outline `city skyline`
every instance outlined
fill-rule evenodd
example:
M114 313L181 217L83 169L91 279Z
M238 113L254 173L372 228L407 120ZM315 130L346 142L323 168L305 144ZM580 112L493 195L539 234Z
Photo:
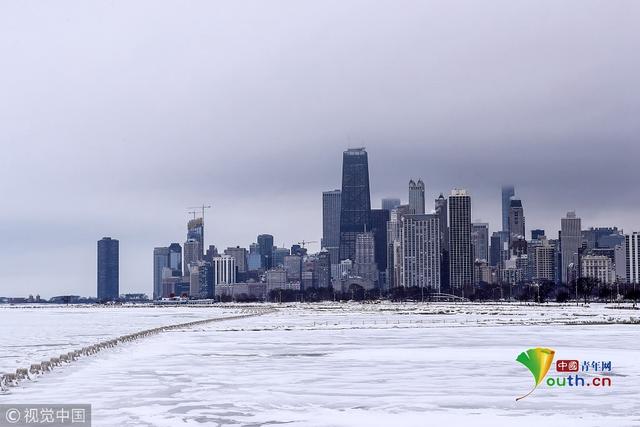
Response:
M442 5L438 3L378 3L257 5L249 10L238 4L227 4L225 16L206 3L177 13L169 2L154 2L155 21L144 21L146 4L110 5L88 4L71 12L53 5L40 5L38 15L19 1L2 5L0 42L9 54L1 58L3 69L0 142L4 148L1 171L0 253L7 266L0 274L0 284L8 291L14 286L44 295L95 293L95 242L106 234L120 240L120 291L150 292L152 261L149 248L183 240L187 207L210 202L205 239L219 247L246 246L260 233L272 233L278 246L305 240L321 240L321 192L340 187L340 159L344 148L363 145L368 148L372 208L378 208L382 197L400 197L406 204L408 179L420 177L425 182L427 210L438 195L456 187L466 188L473 197L473 221L489 222L491 234L500 226L500 185L513 182L526 208L527 226L556 233L566 212L575 210L586 226L616 226L632 233L640 210L635 163L640 153L638 142L640 99L634 80L640 69L635 20L640 8L637 2L623 1L612 6L597 2L570 1L553 5L553 15L545 2ZM73 269L58 270L74 259Z
M239 247L248 250L251 244L256 244L256 242L264 233L258 235L244 244L244 242L236 242L230 241L229 245L204 240L205 247L209 247L209 245L215 245L218 250L221 254L225 249ZM482 224L489 224L489 234L500 231L501 225L501 204L504 196L500 193L500 186L496 190L497 196L494 198L497 200L494 215L498 220ZM185 215L184 222L180 225L187 228L183 229L183 234L188 236L191 232L190 226L195 222L199 227L203 227L202 217L193 218L193 212L188 211ZM155 289L155 280L152 276L151 285L147 286L143 285L136 288L129 289L120 287L121 293L145 293L151 296L156 294ZM436 214L436 197L430 198L431 195L436 193L425 191L426 206L425 210L427 214ZM403 205L409 206L410 200L410 193L406 184L403 190L406 194L402 195L402 191L397 191L398 197ZM371 211L380 210L384 199L389 198L389 196L384 196L378 199L371 197ZM561 229L561 221L564 216L558 219L557 231L551 227L551 236L549 233L549 228L545 229L547 238L556 239ZM273 247L282 247L286 248L299 242L294 241L288 242L284 241L280 243L278 236L274 236L273 243ZM319 236L318 241L311 243L313 253L320 251L320 243L322 235L322 219L319 225ZM50 294L37 290L29 291L32 295L37 293L44 297L65 294L62 292L54 292ZM618 226L614 223L600 224L583 224L580 229L584 230L590 227L607 226ZM472 211L472 218L476 218L475 207L479 201L473 197L473 193L466 191L471 198L473 206ZM173 242L183 246L189 243L189 237L186 241L179 237L167 242ZM519 186L509 184L510 187L515 187L516 193L511 199L521 201ZM441 191L447 199L457 189L453 188L447 191ZM527 224L526 230L527 234L534 230L538 230L539 227L529 227ZM90 289L83 293L78 293L79 295L84 296L93 294ZM322 218L323 205L320 200L318 209ZM621 227L618 228L626 233L634 233L636 229L625 230ZM325 190L319 195L323 197L325 193L336 191L334 190ZM210 217L215 215L215 208L212 214L209 218L209 222L216 220ZM212 224L205 224L205 228L213 226ZM95 283L92 286L95 292ZM243 234L241 229L238 234ZM472 220L475 224L478 221ZM373 188L370 193L374 193ZM349 151L348 147L344 150ZM158 246L157 249L163 249ZM527 216L529 211L527 208ZM411 177L408 181L411 182ZM432 200L432 205L429 204ZM200 250L200 245L197 246ZM119 279L122 279L122 274ZM185 208L187 210L192 208Z

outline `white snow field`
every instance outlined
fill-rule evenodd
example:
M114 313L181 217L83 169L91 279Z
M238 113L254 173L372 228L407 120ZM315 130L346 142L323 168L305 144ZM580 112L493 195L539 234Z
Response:
M27 367L32 363L39 363L52 357L109 339L146 329L173 324L205 319L211 317L211 311L203 307L150 307L122 306L107 307L80 305L76 306L50 306L44 305L4 306L0 305L1 344L0 349L0 373L13 371L17 368ZM221 317L239 313L239 309L220 309L215 312L217 317Z
M456 304L385 304L317 304L274 306L278 311L257 317L225 321L162 333L85 357L34 380L24 381L0 397L0 403L92 403L94 426L355 426L524 426L640 426L640 330L638 310L609 308L594 304L589 307ZM69 308L0 310L3 367L8 365L5 344L22 343L23 349L14 347L9 353L33 352L35 344L73 343L106 337L112 331L141 330L145 327L237 313L240 308ZM532 395L516 403L515 398L528 392L534 383L530 372L514 360L520 352L537 346L554 348L557 359L612 361L612 387L549 387L542 383ZM24 337L40 325L51 333ZM83 324L68 320L90 313Z

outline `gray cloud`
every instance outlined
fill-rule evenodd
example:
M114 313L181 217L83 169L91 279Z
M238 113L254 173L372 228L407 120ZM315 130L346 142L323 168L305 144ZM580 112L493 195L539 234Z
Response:
M207 226L208 241L220 247L249 244L259 232L271 232L279 245L306 239L318 240L321 232L320 191L340 187L341 153L348 145L368 147L374 206L385 196L405 196L408 178L423 177L431 199L457 185L472 191L474 216L499 226L499 185L513 181L525 205L528 226L545 228L555 235L562 214L575 208L586 226L613 224L637 230L640 204L637 175L640 88L635 81L640 71L640 5L633 1L505 1L447 1L274 1L194 2L140 1L132 3L63 1L52 4L10 1L0 4L0 143L3 151L0 160L0 255L6 264L0 273L0 293L95 293L95 241L106 234L121 239L121 290L150 291L152 247L185 240L186 207L204 201L214 204Z

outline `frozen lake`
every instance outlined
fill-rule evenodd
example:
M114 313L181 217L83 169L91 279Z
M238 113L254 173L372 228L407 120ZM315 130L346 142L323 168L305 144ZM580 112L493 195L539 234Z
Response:
M489 425L631 426L640 424L640 368L637 361L640 350L640 324L622 324L638 317L638 311L610 309L603 306L575 307L484 306L468 304L395 305L329 304L279 307L277 312L257 317L219 322L188 329L166 332L87 357L30 382L26 381L0 397L0 403L92 403L95 426L255 426L283 424L294 426L422 426L434 423ZM94 340L110 333L238 313L238 308L110 308L0 309L1 324L30 325L25 331L46 323L50 333L27 339L17 330L2 329L3 344L17 336L35 356L43 353L31 349L39 342L46 345ZM532 375L514 359L521 351L538 346L554 348L557 358L613 361L613 385L609 388L550 388L543 384L529 397L516 403L514 398L531 390ZM89 322L80 327L73 317L83 317ZM3 345L2 360L10 360ZM13 346L12 353L22 352Z

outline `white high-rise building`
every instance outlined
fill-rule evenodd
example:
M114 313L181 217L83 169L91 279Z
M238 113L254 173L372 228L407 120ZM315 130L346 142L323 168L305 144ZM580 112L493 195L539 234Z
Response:
M427 215L405 215L402 219L401 240L402 262L402 286L407 287L414 287L429 288L435 292L440 292L440 228L438 215L433 214Z
M556 251L546 238L540 240L540 244L532 247L532 253L530 254L533 262L531 267L533 279L540 281L544 280L555 281Z
M214 287L221 284L236 284L236 268L235 257L228 255L224 255L212 258L213 270L213 279Z
M634 232L629 235L625 235L626 269L626 279L627 283L631 283L640 284L640 232Z
M417 214L421 215L425 213L425 186L423 181L420 178L417 183L410 179L409 186L409 214Z
M575 212L571 211L567 213L566 217L561 219L561 245L562 269L561 274L562 282L567 284L569 277L569 267L572 263L575 269L578 264L578 249L580 248L582 240L581 223L581 219L577 217Z
M613 284L615 281L615 269L612 261L610 257L602 255L586 255L581 258L581 277L585 277L597 279L603 284Z

